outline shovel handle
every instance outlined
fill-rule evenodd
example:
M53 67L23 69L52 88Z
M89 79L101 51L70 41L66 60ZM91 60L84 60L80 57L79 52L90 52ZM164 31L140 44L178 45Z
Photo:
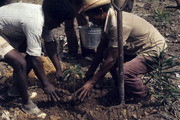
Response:
M121 6L117 6L114 2L114 0L111 0L111 3L116 11L120 11L119 12L123 10L129 1L130 0L125 0L124 4Z

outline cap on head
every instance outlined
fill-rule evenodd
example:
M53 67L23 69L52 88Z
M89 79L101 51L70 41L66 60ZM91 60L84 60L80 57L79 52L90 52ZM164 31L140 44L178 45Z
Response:
M84 12L98 7L108 4L112 3L111 2L110 0L83 0L82 8L80 9L79 13L82 12Z

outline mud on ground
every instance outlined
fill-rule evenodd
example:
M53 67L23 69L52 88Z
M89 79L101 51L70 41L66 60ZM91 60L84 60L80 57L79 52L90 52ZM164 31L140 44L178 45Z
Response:
M100 84L98 88L92 90L90 97L86 99L83 103L79 102L66 102L69 100L62 97L62 101L55 104L48 102L46 97L43 91L40 87L41 85L39 81L32 71L28 80L29 86L29 90L37 92L38 96L32 100L39 106L39 108L43 111L48 114L45 120L117 120L119 117L122 120L178 120L180 115L180 107L179 100L171 105L171 109L164 107L160 106L156 106L152 104L154 99L152 95L150 103L142 104L128 104L124 107L115 108L111 106L118 105L118 98L116 98L113 89L114 85L110 75L107 75L104 79L104 81ZM180 10L174 9L165 9L164 7L171 5L177 6L174 0L136 0L134 6L133 12L138 15L144 18L154 25L167 39L168 45L169 46L168 53L170 55L179 55L180 51L180 28L180 20L179 18L180 14ZM17 120L37 120L41 119L34 116L29 116L23 113L19 108L21 104L21 100L17 98L15 99L9 99L4 102L0 100L0 119L3 119L3 116L8 119ZM65 81L57 82L54 76L55 69L50 61L47 57L42 57L45 68L46 73L51 82L63 93L66 98L70 95L73 95L73 92L80 87L83 83L82 79L77 79L74 81L69 82ZM13 82L12 77L12 68L6 64L2 63L0 65L0 93L6 93L6 92ZM81 71L86 72L88 67L91 62L86 59L82 58L78 58L66 57L62 64L63 70L69 67L74 68L71 66L78 65L81 67ZM169 13L169 17L163 21L159 21L162 14L158 14L155 19L155 11L164 11ZM61 27L55 30L57 37L61 36L61 37L65 36L63 23ZM24 2L34 3L41 4L42 0L21 0ZM67 52L65 47L64 53ZM177 85L180 82L180 81L177 81ZM153 87L153 84L148 86ZM78 29L76 24L76 29Z

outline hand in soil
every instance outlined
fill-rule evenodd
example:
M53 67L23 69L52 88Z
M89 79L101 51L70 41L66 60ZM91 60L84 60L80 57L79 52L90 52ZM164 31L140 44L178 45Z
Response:
M55 76L58 81L62 81L62 72L60 71L56 71L55 74Z
M87 71L89 72L86 72L84 80L85 82L89 80L89 79L93 77L94 73L91 72L91 71Z
M94 85L92 82L93 81L88 80L90 81L88 81L79 89L75 92L76 94L80 93L78 97L78 100L79 98L82 102L86 96L89 95L90 92Z
M59 91L56 91L55 87L50 83L44 87L44 91L47 95L49 101L53 101L56 102L60 100L60 96L58 92Z

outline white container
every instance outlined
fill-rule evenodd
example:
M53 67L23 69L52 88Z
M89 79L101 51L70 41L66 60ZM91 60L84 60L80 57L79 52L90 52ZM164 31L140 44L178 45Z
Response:
M88 49L96 49L100 42L101 38L101 28L94 27L82 26L80 27L79 28L80 36L82 43L83 46Z

